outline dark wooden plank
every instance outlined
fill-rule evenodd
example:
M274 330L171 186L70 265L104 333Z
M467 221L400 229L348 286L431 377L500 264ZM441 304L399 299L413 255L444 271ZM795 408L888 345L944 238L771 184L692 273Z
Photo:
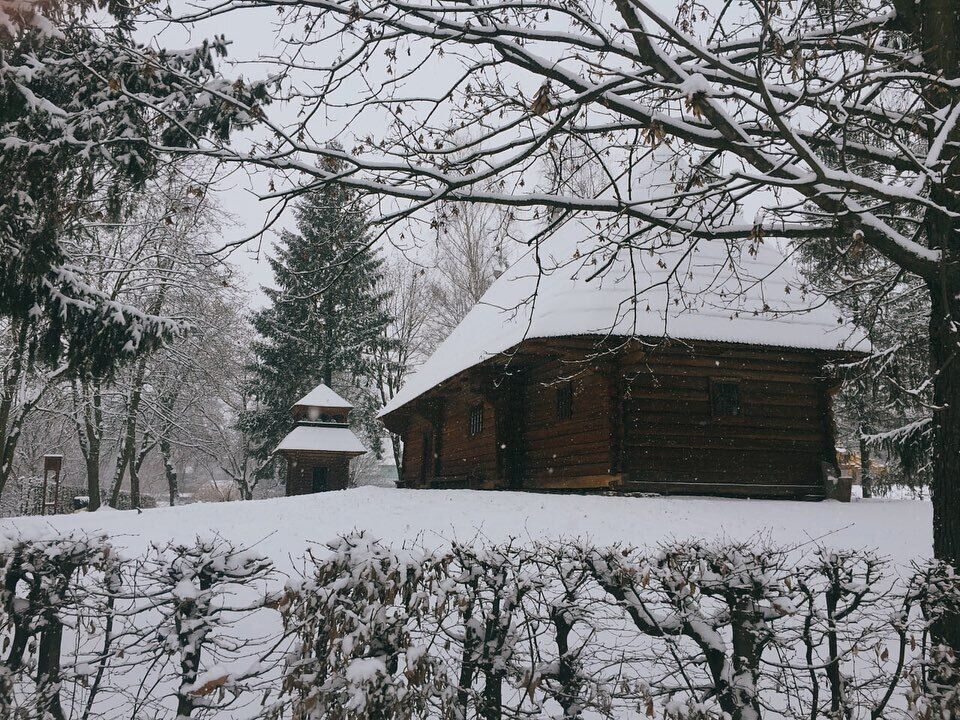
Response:
M757 485L728 482L712 483L668 482L642 482L626 480L617 489L625 493L635 492L642 493L692 495L700 495L763 498L780 498L820 500L825 497L822 486L810 484L765 484Z

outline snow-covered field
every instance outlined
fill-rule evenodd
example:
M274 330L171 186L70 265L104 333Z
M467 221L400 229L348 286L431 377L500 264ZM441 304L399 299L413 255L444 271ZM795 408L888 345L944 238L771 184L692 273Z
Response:
M238 545L251 546L273 559L279 568L288 571L311 543L323 543L357 528L394 545L419 538L424 545L437 548L452 539L467 540L478 535L487 539L581 537L603 544L620 542L649 547L667 539L742 539L761 536L781 545L813 545L875 549L899 566L932 554L931 508L928 502L905 500L872 500L849 503L746 500L688 497L611 497L458 490L403 490L368 487L315 495L257 501L192 505L135 512L110 510L50 518L11 518L0 520L0 530L32 536L75 529L109 534L113 544L138 554L148 543L192 539L197 535L218 534Z
M793 549L798 561L808 566L816 560L815 547L871 549L892 561L887 580L908 575L910 562L931 556L932 547L930 503L910 500L869 500L846 504L683 497L611 497L455 490L402 490L370 487L316 495L260 501L192 505L135 512L108 510L49 518L11 518L0 521L0 535L50 538L74 531L108 535L111 544L130 556L144 556L147 546L219 535L236 545L270 557L276 569L295 582L300 569L313 579L317 568L303 564L307 549L360 529L396 548L405 544L441 550L454 539L492 542L576 538L601 546L618 542L643 547L680 539L758 540ZM110 634L125 650L113 649L103 691L96 699L95 716L107 718L170 714L177 687L201 689L221 684L244 689L234 705L216 716L241 720L259 716L263 689L280 687L278 673L287 671L280 660L291 647L289 637L281 640L285 625L274 605L259 607L265 591L281 588L284 578L272 577L265 583L235 583L227 596L238 608L249 602L258 610L234 612L230 624L224 626L225 648L237 648L203 660L197 682L180 686L178 663L158 651L156 637L165 637L163 648L177 640L160 617L183 598L196 598L195 584L181 579L171 592L172 601L155 591L121 600L118 624ZM660 663L663 648L625 621L616 605L593 604L593 599L583 605L583 620L592 629L575 636L584 646L583 661L593 663L604 688L620 688L625 677L656 678L671 686L671 666ZM66 639L68 676L74 667L87 669L105 643L100 624L93 623L82 640L68 632ZM769 717L794 717L783 709L790 699L778 691L780 681L767 668L761 684L774 707ZM532 623L523 632L535 630L546 655L536 662L550 662L549 626ZM441 583L429 585L431 592L462 592L471 585L458 585L455 571ZM897 638L881 622L868 644L896 646ZM617 718L638 718L636 699L627 690ZM550 547L539 548L537 576L550 577ZM756 575L770 578L772 597L780 598L780 570ZM593 585L577 591L578 603L603 594ZM436 657L454 668L460 651L455 648L448 657L438 648ZM446 623L457 623L456 617L445 614L458 603L437 602ZM373 675L356 680L347 671L346 682L357 693ZM864 684L865 709L878 697L875 685ZM329 582L329 588L352 587L345 572ZM777 651L788 652L797 638L781 628L786 644ZM859 677L870 677L869 663L857 657ZM150 574L148 561L137 570L138 583ZM319 551L317 557L347 558L342 553ZM528 622L544 609L529 615L517 614L516 622ZM352 561L363 567L367 545ZM851 622L852 637L861 639L861 626ZM509 697L521 705L529 689ZM417 547L398 555L413 557L423 556ZM377 563L379 583L391 577ZM890 664L877 650L878 667ZM367 640L359 639L350 646L363 649ZM154 576L167 579L170 565ZM607 667L620 667L610 678L605 675ZM890 611L887 606L876 607L879 616ZM715 634L718 647L725 647L721 634ZM307 582L308 594L321 592ZM535 592L526 604L540 602ZM702 577L689 583L703 588ZM63 694L74 702L76 690ZM712 611L703 617L727 617ZM660 702L672 702L672 690ZM696 602L714 604L703 595ZM609 652L619 659L610 665ZM367 632L362 622L355 631Z

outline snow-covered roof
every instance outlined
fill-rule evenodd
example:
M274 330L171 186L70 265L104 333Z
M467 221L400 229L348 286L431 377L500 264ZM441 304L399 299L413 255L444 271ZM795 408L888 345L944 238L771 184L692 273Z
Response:
M339 395L325 384L321 383L295 403L294 407L301 406L307 407L352 409L353 405Z
M348 427L315 426L309 425L297 425L280 443L274 451L306 451L362 454L367 450L354 433Z
M844 322L836 306L808 290L792 264L773 241L739 245L717 240L701 240L694 245L667 235L649 249L597 254L596 228L579 225L579 221L569 222L541 244L537 253L527 252L491 286L479 302L379 414L388 414L458 373L514 347L525 339L583 335L662 337L817 350L867 350L868 344L863 333ZM611 263L605 271L593 278L606 260Z

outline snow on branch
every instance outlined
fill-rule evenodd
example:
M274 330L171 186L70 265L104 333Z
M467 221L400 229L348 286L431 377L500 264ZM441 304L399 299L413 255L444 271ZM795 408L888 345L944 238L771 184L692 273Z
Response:
M344 44L328 66L302 61L295 38L276 59L276 81L310 118L325 106L344 108L352 120L337 131L349 134L353 127L383 127L382 133L358 134L345 152L310 141L309 121L290 127L265 120L274 137L247 153L220 146L209 153L224 160L258 164L288 181L270 197L288 196L325 183L341 183L380 199L387 224L436 202L453 200L505 205L538 219L557 211L630 218L688 238L857 237L911 273L930 278L939 271L942 250L923 241L924 217L956 214L935 190L948 180L939 172L941 153L957 121L956 107L930 108L921 100L928 88L956 94L955 83L925 66L919 48L909 41L893 42L883 33L896 27L897 13L885 3L836 10L828 18L807 4L787 11L779 5L747 8L736 21L722 14L666 19L646 0L618 0L610 6L584 7L561 2L432 2L325 0L294 4L267 1L256 6L277 6L285 25L321 21ZM675 173L670 200L649 198L644 168L636 162L641 147L661 146L683 166L701 153L711 153L712 163L694 173ZM544 172L572 142L589 148L590 163L606 179L590 194L573 194ZM249 4L234 0L180 19L186 22L246 11ZM758 223L740 221L748 197L765 208ZM306 76L330 91L321 97L299 90L295 79Z
M269 561L216 537L151 549L146 555L119 558L101 537L7 538L0 542L0 707L11 716L41 707L46 717L65 718L68 697L77 718L165 713L176 707L177 717L338 718L503 719L533 717L624 719L641 716L679 719L790 717L937 717L956 710L956 657L930 641L932 627L960 604L960 582L948 567L935 563L897 571L872 553L815 546L779 550L759 541L735 543L675 542L647 551L619 546L597 547L583 540L488 544L478 540L429 550L417 544L395 549L358 532L337 539L303 558L303 575L279 587Z

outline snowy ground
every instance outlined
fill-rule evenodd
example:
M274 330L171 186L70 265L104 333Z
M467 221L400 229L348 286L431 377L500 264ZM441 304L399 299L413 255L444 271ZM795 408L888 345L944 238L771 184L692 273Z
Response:
M322 543L355 529L368 530L372 536L396 544L419 538L425 545L439 547L451 539L466 540L478 535L494 541L507 538L584 537L602 544L620 541L647 547L664 540L694 537L740 539L766 535L775 543L792 546L817 543L833 547L872 548L901 566L932 554L931 508L928 502L905 500L870 500L845 504L829 501L814 503L805 502L671 497L610 497L457 490L402 490L367 487L350 490L291 498L159 508L138 513L107 510L52 518L9 518L0 520L0 531L32 536L75 529L108 534L114 544L136 554L150 542L185 540L215 532L239 545L252 546L272 558L280 569L289 571L310 543Z
M869 500L846 504L700 498L609 497L456 490L403 490L369 487L302 497L246 502L200 504L135 512L110 510L49 518L11 518L0 520L0 535L49 536L76 530L108 535L113 546L139 556L150 543L185 542L214 533L270 557L279 571L295 577L308 547L359 528L395 546L416 541L431 548L441 548L452 539L469 540L478 536L488 541L573 537L590 539L599 545L618 542L650 547L666 540L694 537L731 540L760 539L795 548L798 555L809 553L814 545L875 549L892 561L894 574L932 552L930 503L910 500ZM151 702L170 710L175 683L169 666L153 675L153 664L134 662L106 674L111 691L100 694L95 713L104 718L139 716L130 699L139 697L143 686L152 688ZM229 631L249 652L233 661L204 670L198 683L248 669L254 652L264 651L282 631L276 611L262 608L245 617ZM260 712L258 692L245 694L235 707L217 717L244 720ZM99 653L102 637L90 636L83 646L85 653ZM273 669L261 676L265 686L278 683ZM136 628L152 623L149 613L137 616ZM251 601L261 590L249 586ZM68 635L65 646L73 649L75 641ZM278 587L282 580L274 577L270 586Z

